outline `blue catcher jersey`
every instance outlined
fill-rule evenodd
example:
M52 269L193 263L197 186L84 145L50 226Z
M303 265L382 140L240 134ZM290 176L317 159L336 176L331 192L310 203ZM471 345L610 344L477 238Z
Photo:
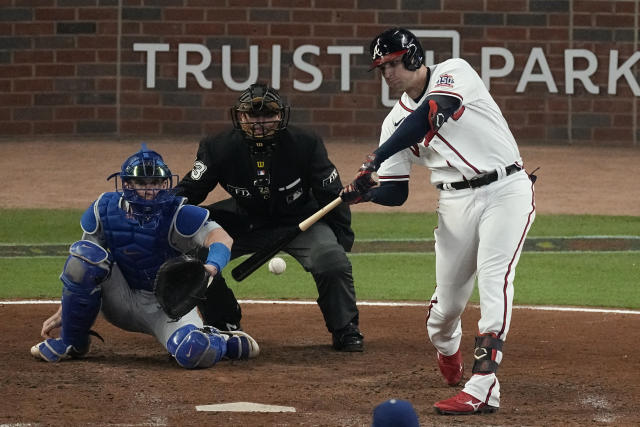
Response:
M118 265L130 287L136 289L153 290L154 280L157 272L162 263L168 259L179 255L178 251L169 244L169 235L176 211L184 201L184 198L178 197L162 210L157 228L153 229L141 227L136 219L129 216L121 207L121 195L114 192L104 194L97 202L96 213L102 225L106 245L111 252L115 261Z

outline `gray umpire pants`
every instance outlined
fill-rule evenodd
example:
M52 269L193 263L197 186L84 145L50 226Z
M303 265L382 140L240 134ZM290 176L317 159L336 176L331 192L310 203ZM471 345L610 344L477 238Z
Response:
M352 272L352 266L343 248L338 242L333 230L323 221L319 221L298 236L283 249L300 263L306 271L311 273L315 281L318 292L317 303L323 315L327 327L330 332L337 331L352 322L358 324L358 310L356 306L356 298ZM243 233L234 237L231 258L254 252L272 243L277 237L291 229L283 227L272 227Z

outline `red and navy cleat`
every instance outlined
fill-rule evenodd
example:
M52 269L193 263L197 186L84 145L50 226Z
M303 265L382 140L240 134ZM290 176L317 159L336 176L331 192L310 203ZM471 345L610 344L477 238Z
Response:
M437 413L443 415L464 415L479 414L494 413L498 411L498 407L491 406L479 400L467 393L462 391L454 397L434 403L434 408Z

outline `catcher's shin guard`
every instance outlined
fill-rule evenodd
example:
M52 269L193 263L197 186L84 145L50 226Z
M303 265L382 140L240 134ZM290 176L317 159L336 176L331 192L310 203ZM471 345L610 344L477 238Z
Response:
M111 264L108 252L103 248L90 241L81 240L71 245L70 254L65 264L60 278L63 283L62 306L62 321L61 340L67 346L73 346L79 353L87 353L89 344L89 332L99 312L101 303L101 283L109 276Z
M227 351L227 343L224 337L218 333L216 329L206 327L199 329L194 325L190 324L181 327L172 334L167 343L167 349L172 355L180 366L188 369L203 368L207 368L216 364L224 356Z
M80 357L87 353L89 349L88 345L84 348L80 350L76 349L73 345L65 345L61 338L53 339L55 338L51 338L33 346L30 351L32 356L42 359L48 362L57 362L64 359Z

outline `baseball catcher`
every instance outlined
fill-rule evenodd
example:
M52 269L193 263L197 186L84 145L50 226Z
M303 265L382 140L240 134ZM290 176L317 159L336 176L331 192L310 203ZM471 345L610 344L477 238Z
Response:
M111 175L115 180L116 191L101 194L81 217L82 239L72 244L60 278L63 284L61 304L57 312L43 323L41 335L46 339L30 349L34 357L50 362L85 356L89 352L91 329L100 310L108 322L126 331L145 333L154 336L183 368L204 368L212 366L223 358L244 359L257 356L259 349L257 342L244 332L221 332L217 329L204 326L195 306L204 296L209 275L215 275L224 268L228 261L233 240L219 224L210 220L206 209L186 204L184 198L175 196L173 189L174 176L159 154L150 150L143 144L142 149L126 159L120 171ZM209 249L205 264L185 255L200 248ZM54 337L51 332L60 327L60 337Z

